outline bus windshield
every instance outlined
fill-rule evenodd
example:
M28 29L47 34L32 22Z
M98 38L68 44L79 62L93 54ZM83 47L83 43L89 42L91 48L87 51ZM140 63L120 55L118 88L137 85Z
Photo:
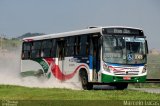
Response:
M133 37L135 36L130 37L114 35L105 35L107 36L103 36L103 60L108 63L112 63L127 64L145 64L147 59L146 58L146 49L145 38L139 37Z

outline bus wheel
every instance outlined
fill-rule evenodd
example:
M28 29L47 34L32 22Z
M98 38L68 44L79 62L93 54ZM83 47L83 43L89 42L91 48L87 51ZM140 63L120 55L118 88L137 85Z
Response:
M128 85L128 83L117 83L115 86L117 90L122 90L127 89Z
M93 89L93 84L88 82L88 76L86 71L82 70L81 70L79 74L82 86L83 89L85 90L89 90Z

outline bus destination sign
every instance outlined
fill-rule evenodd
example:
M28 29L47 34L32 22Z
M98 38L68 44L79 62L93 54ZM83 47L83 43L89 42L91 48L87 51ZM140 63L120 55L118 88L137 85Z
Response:
M117 28L113 29L113 32L116 33L125 33L123 34L127 33L125 34L131 33L130 30L126 29L115 29Z
M117 34L130 35L143 35L143 32L141 30L126 28L104 28L103 30L102 28L102 33L105 34Z

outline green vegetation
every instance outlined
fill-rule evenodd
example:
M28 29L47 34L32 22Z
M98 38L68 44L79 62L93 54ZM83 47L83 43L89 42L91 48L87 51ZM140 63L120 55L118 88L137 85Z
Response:
M160 84L158 83L134 83L132 84L133 83L129 84L129 87L127 88L160 88Z
M16 86L4 85L0 85L0 100L159 100L160 96L160 94L155 94L143 92L131 90L93 90L89 91L85 90L73 90L67 89L49 88L32 88Z
M20 47L21 43L21 40L15 38L11 39L3 38L1 39L0 37L0 49L3 49L1 50L7 52L8 50L11 51L16 49Z
M14 51L17 47L21 46L22 40L22 39L26 37L30 37L44 35L44 33L27 33L23 34L23 35L16 38L9 39L9 38L2 37L2 39L0 36L0 49L4 50L2 51L10 50L14 49Z
M160 55L153 55L149 54L148 57L148 65L147 63L148 71L148 78L151 78L160 79Z

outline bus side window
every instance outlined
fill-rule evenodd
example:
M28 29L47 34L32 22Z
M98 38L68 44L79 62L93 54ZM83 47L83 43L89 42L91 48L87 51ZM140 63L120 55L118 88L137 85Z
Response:
M42 42L42 46L41 50L42 48L41 53L41 57L51 57L51 52L52 44L52 40L45 40L43 41Z
M64 46L65 46L65 55L66 57L69 56L69 38L67 36L66 41L66 42Z
M69 46L70 50L69 53L70 51L70 56L74 56L75 52L74 54L75 49L74 51L75 46L74 48L75 44L75 37L71 37L70 40L70 48Z
M57 53L57 43L56 39L53 39L52 42L51 54L52 55L50 56L55 58Z
M73 37L69 37L66 39L65 48L65 56L73 56L75 53L75 37L71 36Z
M65 46L64 48L65 42L65 40L61 40L57 41L57 58L58 56L59 60L63 60L64 59L64 55L65 51L64 52Z
M80 36L77 36L75 42L75 55L79 55L80 53Z
M31 54L31 58L34 58L32 59L37 58L38 58L42 55L40 55L41 51L41 41L35 41L37 42L33 42L32 47Z
M83 56L88 56L89 51L88 38L87 40L88 36L87 35L83 35L82 37L81 35L80 44L80 55Z
M23 48L22 51L22 59L29 59L30 58L30 54L31 50L30 52L31 48L31 43L29 42L24 42L22 48Z

